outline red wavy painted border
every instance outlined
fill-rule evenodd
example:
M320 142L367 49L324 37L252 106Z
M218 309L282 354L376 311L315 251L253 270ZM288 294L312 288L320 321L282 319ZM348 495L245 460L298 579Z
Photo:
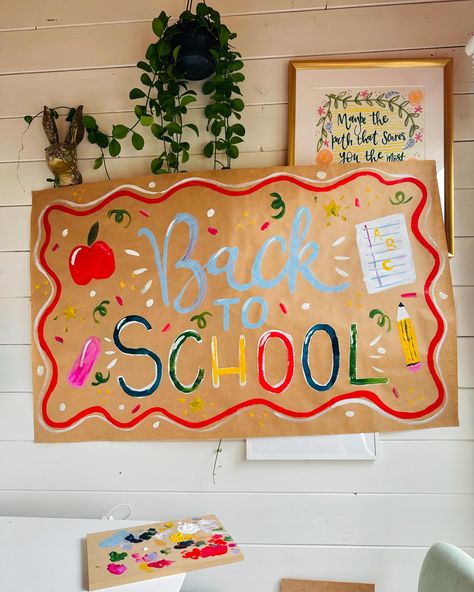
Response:
M429 290L440 268L440 254L426 241L419 228L419 220L427 201L427 189L421 181L412 177L406 177L394 180L386 180L378 173L371 171L358 171L328 186L313 185L285 174L281 174L262 180L251 187L244 189L234 190L217 186L206 180L191 179L171 188L160 197L152 198L141 196L128 189L121 189L111 194L98 205L83 211L77 211L63 205L53 205L46 209L44 217L44 225L46 239L40 250L39 259L43 267L50 275L56 286L56 296L43 313L38 323L38 339L43 350L52 364L52 378L42 401L41 409L43 420L50 428L59 429L69 428L79 421L91 415L100 414L117 428L133 428L151 414L160 413L183 427L198 429L208 427L240 410L256 405L262 405L285 416L298 419L305 419L314 417L337 403L355 398L368 400L392 417L404 420L413 420L428 416L442 405L445 399L444 387L435 367L434 358L435 349L440 342L445 330L445 324L430 295ZM61 284L59 279L46 263L45 255L51 238L50 212L60 211L79 217L94 213L118 198L126 196L148 204L155 204L166 200L179 190L190 187L203 187L230 197L237 197L254 193L267 185L282 181L291 183L309 191L327 192L345 185L362 176L373 177L383 184L389 186L405 183L412 183L420 189L422 197L412 216L411 225L412 232L422 246L432 255L434 263L424 285L425 298L428 306L437 321L437 330L428 347L428 367L438 390L437 399L424 409L412 412L392 410L374 392L367 390L356 390L335 397L314 409L304 412L293 411L264 398L253 398L235 405L208 419L192 422L179 417L160 407L154 407L126 422L117 421L107 410L100 406L93 406L83 410L67 420L59 422L54 421L48 416L47 409L48 401L58 381L58 370L56 361L49 348L44 337L44 328L47 317L54 309L61 296Z

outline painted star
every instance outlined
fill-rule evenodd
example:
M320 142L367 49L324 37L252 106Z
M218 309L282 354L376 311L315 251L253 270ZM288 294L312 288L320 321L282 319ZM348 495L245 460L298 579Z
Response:
M339 216L340 206L336 204L336 203L333 198L329 204L323 205L323 207L326 212L326 217L334 216L337 217Z
M77 308L75 308L70 305L68 307L63 310L63 314L69 319L73 319L76 318Z

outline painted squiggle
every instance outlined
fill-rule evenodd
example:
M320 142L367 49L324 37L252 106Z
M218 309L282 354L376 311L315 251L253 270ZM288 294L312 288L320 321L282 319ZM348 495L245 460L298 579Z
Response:
M82 387L90 374L95 363L100 354L101 348L100 338L95 337L89 337L84 344L80 354L74 363L70 372L68 375L68 382L75 387Z

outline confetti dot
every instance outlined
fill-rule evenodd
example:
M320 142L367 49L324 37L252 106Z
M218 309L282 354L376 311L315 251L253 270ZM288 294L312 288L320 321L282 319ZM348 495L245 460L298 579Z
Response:
M355 206L358 207L362 207L360 206L360 202L359 198L355 198Z
M132 249L126 249L124 252L129 255L137 257L141 255L136 251Z
M152 425L152 427L156 429L157 428L160 426L160 421L155 421Z
M63 228L62 235L64 237L66 237L68 234L68 230L66 227L64 230Z
M301 306L302 310L309 310L310 308L310 304L306 302L302 303Z
M150 187L148 188L154 188L156 187L156 183L154 181L150 181L152 182L149 182L148 186Z
M140 409L141 405L139 404L135 406L131 411L132 414L136 413Z
M264 231L269 227L270 223L271 222L266 221L261 227L260 230L263 231Z
M446 300L448 297L448 295L447 294L443 292L439 292L439 295L442 300Z
M141 292L143 294L144 294L150 289L153 280L149 280L142 289Z
M383 348L381 347L377 349L377 352L381 354L385 354L386 352L387 351Z
M354 416L356 414L352 411L346 411L345 414L348 418L349 416L349 418Z
M62 412L63 412L66 410L66 406L65 403L61 403L59 406L59 410Z
M63 342L64 344L64 340L63 338L59 336L55 336L55 341L62 344Z
M90 297L94 297L96 296L96 292L95 290L91 290L90 293Z
M316 177L319 179L325 179L327 177L327 173L323 171L317 171L316 173Z
M207 217L211 218L212 217L214 216L215 212L215 210L211 208L207 212Z
M150 213L148 211L144 210L139 210L139 213L145 217L149 217L150 215Z
M119 295L115 296L117 302L121 307L123 304L123 299L119 296L117 296Z
M154 302L154 300L152 299L150 299L146 301L146 306L149 307L153 306Z
M207 229L210 234L215 235L219 232L218 231L217 229L212 227L208 227L208 229Z
M172 324L168 323L162 328L162 333L164 333L168 331L171 327L171 325Z
M44 366L40 365L38 366L37 367L37 375L39 376L43 376L44 372Z
M284 314L287 314L287 310L286 306L282 303L279 303L279 306L281 310Z
M57 243L56 242L52 248L53 253L55 251L59 248L59 244Z
M109 369L113 368L116 364L118 359L116 358L114 358L107 366L106 368Z
M122 403L121 406L120 404L118 408L121 412L122 411L126 408L125 407Z
M136 275L140 275L148 270L147 269L147 268L140 268L133 271L133 275L138 276Z

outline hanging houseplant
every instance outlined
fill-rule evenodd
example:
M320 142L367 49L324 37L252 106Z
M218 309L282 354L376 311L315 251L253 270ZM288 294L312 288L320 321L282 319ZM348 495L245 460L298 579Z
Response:
M188 1L188 7L171 26L170 19L163 11L152 21L152 29L157 38L147 49L145 59L136 64L142 72L140 79L142 87L133 88L129 94L129 99L140 101L135 106L136 121L132 125L114 124L110 135L100 129L96 119L88 113L82 117L88 140L99 147L101 154L94 162L94 168L104 167L108 177L105 155L107 151L111 157L119 157L124 139L129 138L134 148L139 152L144 148L145 140L140 131L140 127L149 127L152 134L161 144L160 152L151 161L152 173L179 172L190 157L190 142L183 138L183 134L189 130L199 137L199 129L195 124L187 122L188 106L197 100L195 91L188 88L190 80L205 80L201 92L210 98L204 110L207 131L211 133L211 139L204 145L203 154L213 160L214 168L230 168L232 161L239 156L238 144L242 142L246 130L239 121L244 107L240 85L245 78L242 72L243 64L240 53L234 50L229 43L237 36L222 23L218 12L203 2L197 4L196 11L192 13L192 2ZM68 120L74 115L74 109L62 108L52 109L56 118L59 109L68 109ZM30 125L42 112L34 116L25 116L25 121Z

